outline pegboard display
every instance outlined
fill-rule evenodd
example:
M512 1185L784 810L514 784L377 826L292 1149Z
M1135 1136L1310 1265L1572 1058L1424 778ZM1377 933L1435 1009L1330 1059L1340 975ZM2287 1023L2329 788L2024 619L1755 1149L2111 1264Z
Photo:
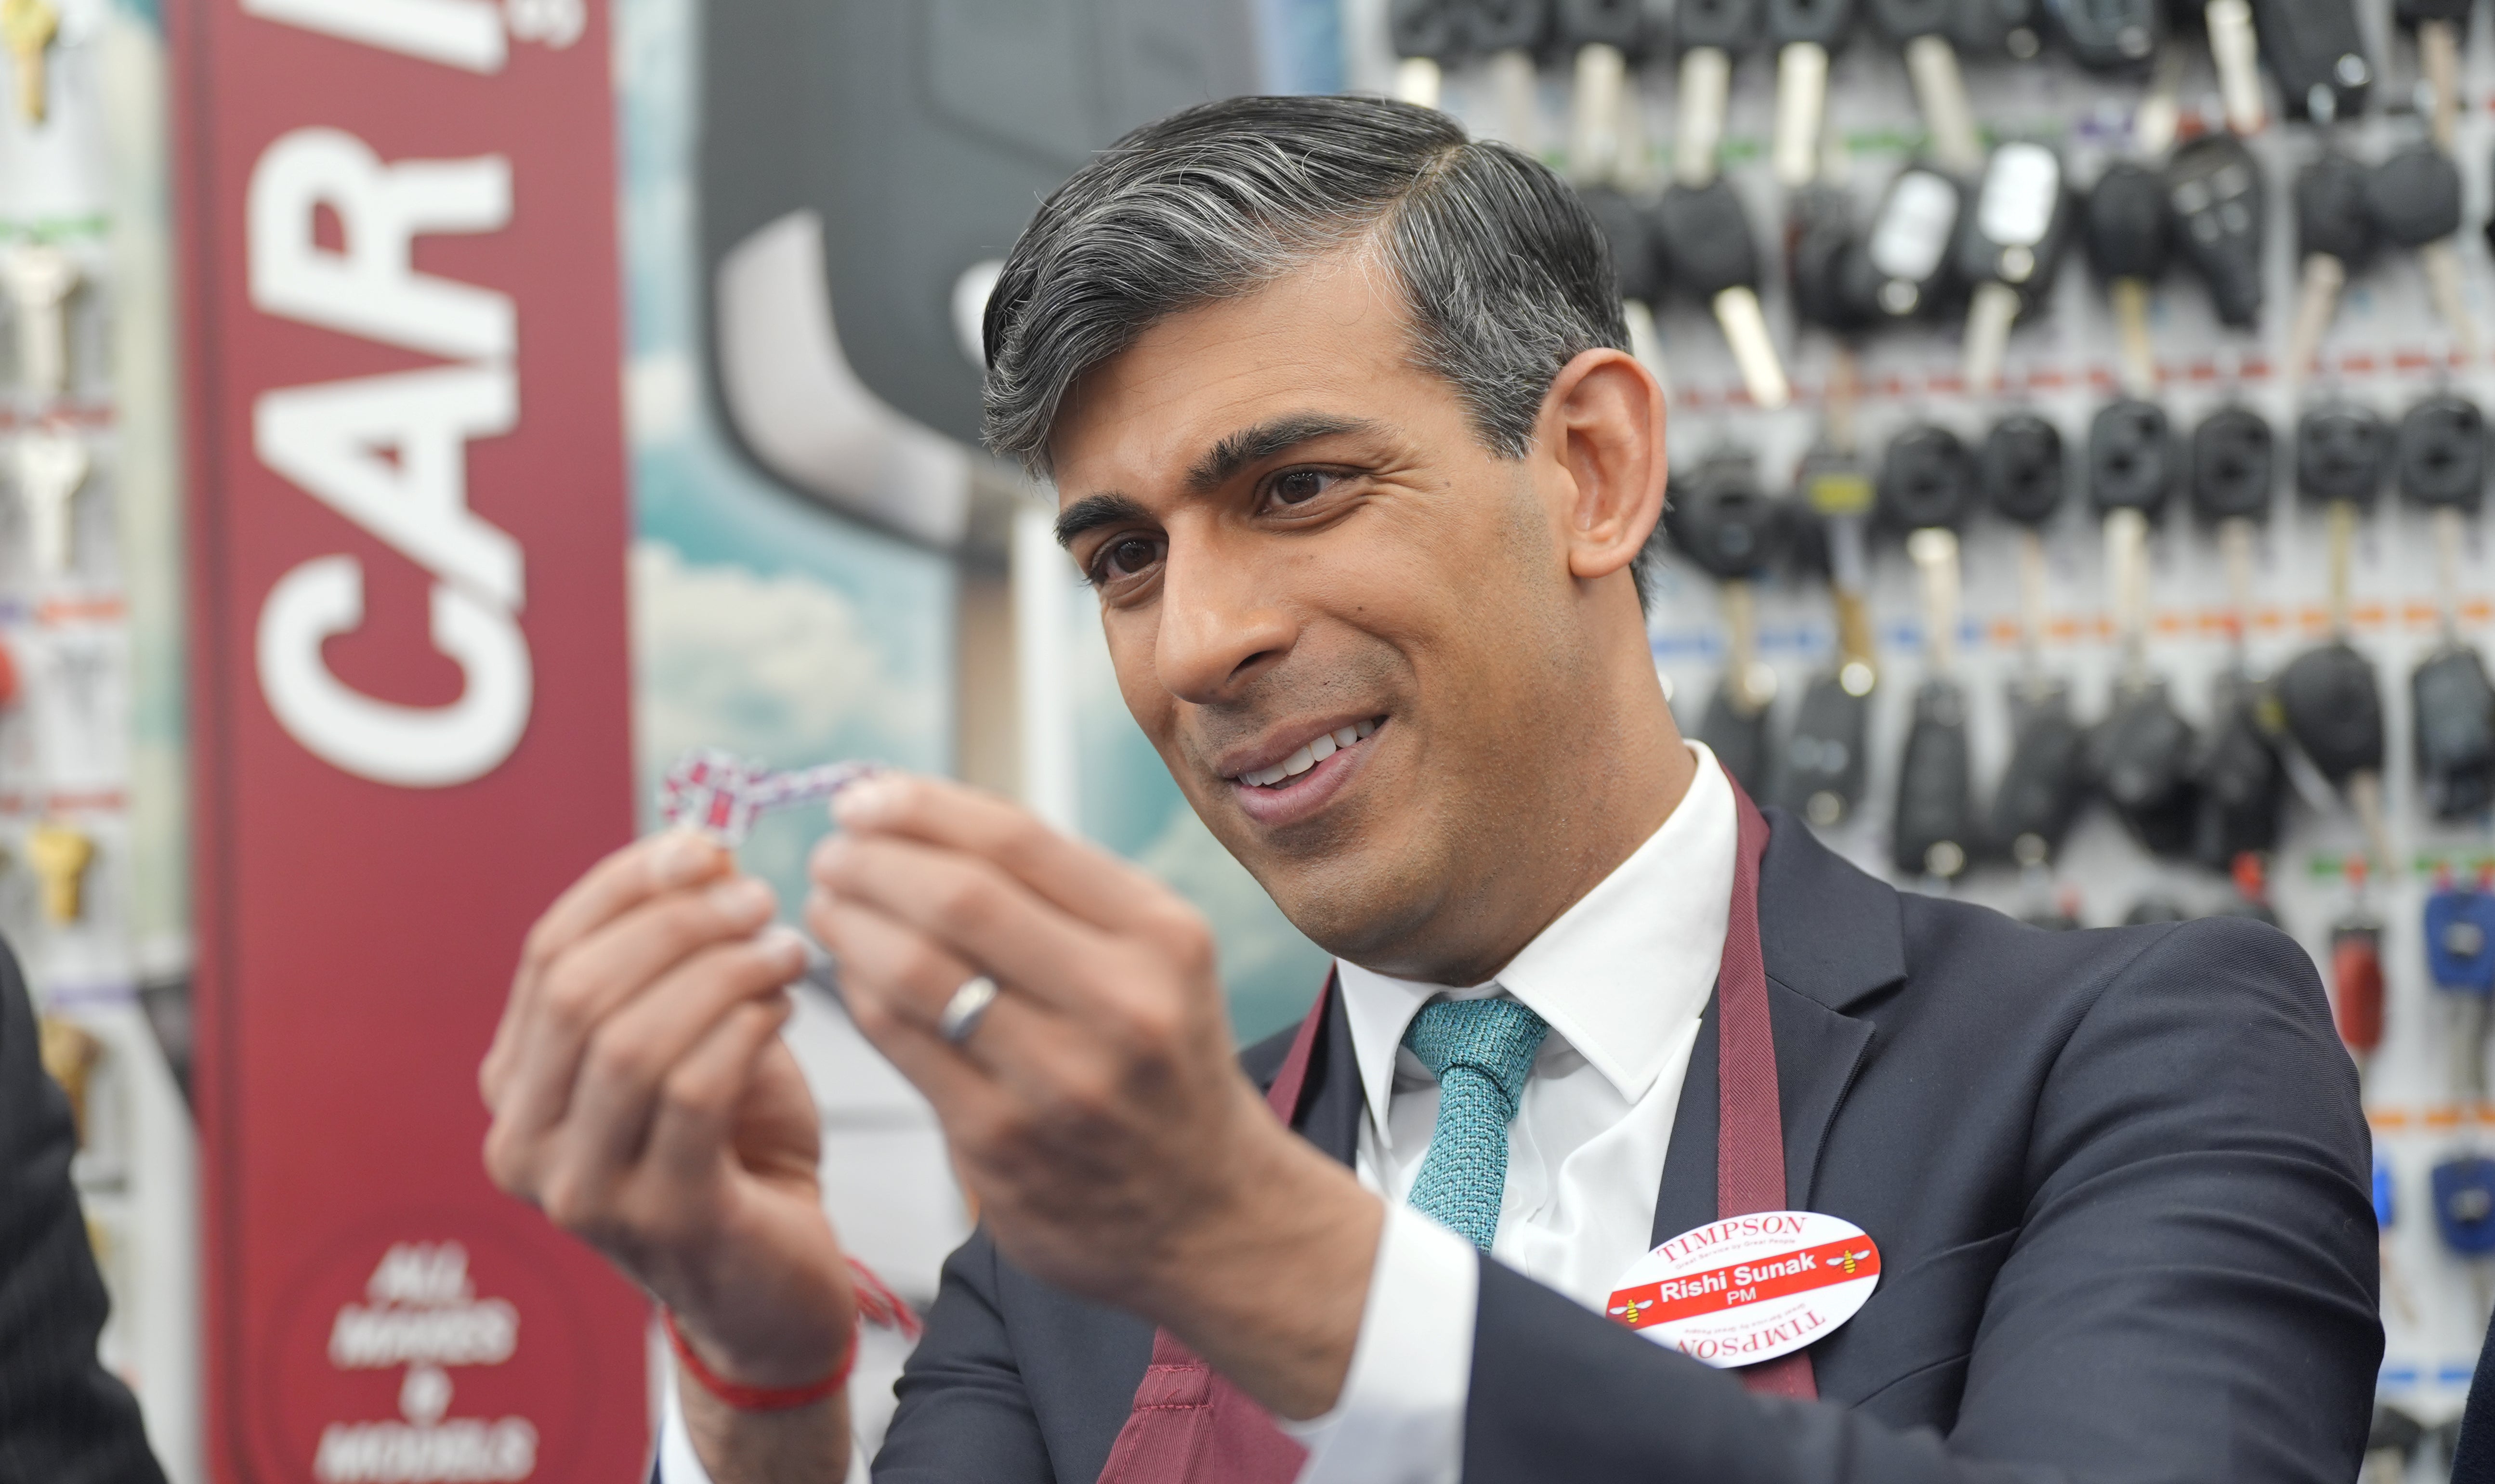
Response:
M156 1449L175 1481L198 1478L195 1138L176 1072L143 1004L134 880L179 863L135 862L132 585L155 573L130 552L169 548L173 532L154 526L169 460L170 334L162 281L129 282L133 263L161 262L159 140L148 129L161 115L161 53L153 17L107 0L6 0L0 23L13 62L0 78L0 929L22 964L43 1023L45 1062L70 1090L82 1139L73 1169L99 1266L115 1305L101 1342L104 1361L139 1392ZM142 347L139 459L151 496L129 521L123 386L133 347ZM177 594L150 591L145 601L161 609Z
M2227 853L2202 864L2179 836L2157 854L2107 803L2107 768L2140 764L2098 725L2131 688L2153 680L2189 731L2162 743L2186 760L2229 712L2215 692L2233 670L2268 697L2290 661L2342 632L2372 669L2385 742L2376 830L2307 753L2282 733L2276 842L2248 864L2278 922L2309 950L2362 1043L2361 939L2337 929L2377 924L2383 1000L2380 1044L2360 1059L2387 1200L2385 1437L2373 1478L2439 1478L2486 1320L2495 1252L2468 1257L2482 1217L2464 1159L2495 1154L2480 996L2437 989L2426 957L2428 898L2494 879L2495 833L2482 808L2457 820L2435 818L2415 767L2411 673L2449 644L2482 651L2495 631L2495 560L2480 513L2439 521L2387 471L2347 532L2334 603L2332 513L2297 476L2297 420L2317 405L2351 402L2397 426L2421 400L2452 394L2495 409L2495 275L2484 231L2495 188L2495 26L2459 9L2451 121L2435 114L2434 49L2376 0L2343 17L2361 60L2315 79L2299 58L2264 57L2255 99L2223 90L2208 38L2232 46L2239 20L2331 7L2176 8L2169 36L2132 63L2129 37L2086 28L2142 8L2068 6L1958 56L1976 133L1971 165L1930 127L1905 55L1868 17L1835 33L1812 186L1775 157L1779 54L1751 34L1714 70L1686 61L1724 7L1680 0L1695 33L1678 45L1670 14L1651 15L1627 51L1617 165L1590 167L1579 85L1611 86L1561 35L1504 56L1432 38L1417 19L1439 6L1355 4L1353 86L1438 99L1475 130L1530 148L1580 184L1623 195L1664 248L1623 284L1654 299L1650 356L1669 387L1676 493L1684 505L1740 460L1784 538L1783 558L1729 585L1679 550L1657 569L1651 645L1686 731L1700 734L1740 623L1755 634L1743 698L1766 701L1760 792L1798 805L1790 751L1803 693L1841 663L1827 522L1807 516L1817 460L1851 434L1855 498L1870 500L1861 586L1874 668L1858 801L1822 836L1866 868L1903 886L2090 925L2247 908ZM1899 522L1880 516L1883 460L1901 433L1945 428L1976 458L1998 421L2023 412L2059 431L2064 494L2029 541L1980 496L1956 528L1956 625L1943 664L1958 686L1973 808L1961 840L1899 868L1899 779L1920 688L1934 672L1927 591ZM1991 312L1964 281L1921 286L1945 308L1835 334L1819 300L1797 302L1796 266L1814 288L1803 225L1839 220L1857 243L1886 224L1910 167L1956 179L1957 210L2018 238L2021 201L1986 201L1982 181L2008 145L2041 145L2061 180L2024 202L2036 233L2018 292L1992 385L1966 325ZM2302 377L2288 375L2301 285L2295 180L2327 149L2374 169L2441 125L2459 173L2459 219L2440 286L2416 251L2350 248L2344 288ZM2040 675L2058 684L2100 765L2059 847L2022 864L1987 826L2024 691ZM1671 237L1721 235L1696 209L1656 205L1667 185L1692 183L1690 130L1708 126L1698 88L1723 96L1717 164L1758 250L1757 314L1791 400L1733 352L1704 243L1675 255ZM2168 264L2134 296L2146 344L2125 339L2116 288L2092 268L2084 233L2088 195L2118 166L2145 172L2172 233ZM2232 495L2251 518L2233 586L2226 538L2193 509L2193 435L2221 409L2249 409L2272 431L2275 472ZM2136 462L2090 456L2091 423L2128 390L2162 408L2174 439L2176 483L2145 523L2100 515ZM2243 213L2238 176L2185 191L2179 151L2221 152L2233 102L2263 209ZM2197 271L2188 235L2237 233L2259 222L2253 271L2220 288ZM2384 185L2381 213L2420 212L2413 189ZM2464 921L2449 943L2467 948L2480 903L2452 898ZM1822 507L1844 503L1843 479L1817 488ZM2217 303L2259 288L2258 314ZM2353 712L2331 694L2306 715ZM1561 16L1623 9L1559 5Z

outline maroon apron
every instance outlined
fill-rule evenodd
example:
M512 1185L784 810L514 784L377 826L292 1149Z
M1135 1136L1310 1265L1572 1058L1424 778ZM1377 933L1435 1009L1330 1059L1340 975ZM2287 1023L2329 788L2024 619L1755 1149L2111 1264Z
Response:
M1738 818L1736 871L1717 986L1719 1071L1718 1218L1785 1207L1787 1200L1779 1097L1758 920L1758 867L1769 836L1766 821L1737 782L1732 784ZM1278 1428L1269 1413L1164 1330L1158 1330L1145 1375L1099 1484L1290 1484L1306 1460L1306 1450ZM1330 980L1299 1030L1269 1096L1269 1105L1286 1124L1296 1125L1314 1044L1328 1012L1334 982ZM1740 1371L1750 1390L1808 1399L1817 1395L1808 1352L1797 1351Z

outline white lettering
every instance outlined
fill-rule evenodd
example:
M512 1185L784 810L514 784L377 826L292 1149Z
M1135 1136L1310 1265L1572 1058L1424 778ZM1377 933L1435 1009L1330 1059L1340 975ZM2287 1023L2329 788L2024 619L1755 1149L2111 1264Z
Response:
M511 1484L533 1473L538 1444L537 1429L524 1418L507 1417L491 1424L477 1419L460 1419L430 1426L398 1422L332 1423L323 1430L313 1472L323 1484Z
M242 0L245 14L424 60L482 74L498 73L506 63L507 45L502 16L487 0Z
M335 555L310 559L279 580L262 606L257 632L257 663L264 694L281 724L307 749L349 773L403 787L442 787L472 781L507 759L526 729L534 679L526 642L510 615L449 584L436 584L431 592L430 632L435 647L458 664L466 681L461 698L446 707L417 708L378 701L345 685L329 671L321 653L324 640L359 626L363 617L362 570L354 556Z
M516 340L513 301L500 292L416 271L411 262L414 237L426 232L480 233L508 227L512 212L509 164L503 156L385 165L363 141L336 129L306 127L272 142L255 167L248 198L249 275L252 303L264 312L426 352L461 359L508 358ZM341 252L318 242L317 215L323 205L335 212L345 242Z
M447 1241L439 1243L400 1242L389 1247L365 1285L367 1296L377 1303L447 1303L463 1301L474 1296L474 1288L468 1275L466 1250L460 1242Z
M523 556L509 535L473 514L466 503L467 441L510 432L518 419L515 378L508 364L444 367L265 392L255 406L255 448L262 462L434 573L510 612L523 607Z
M467 1366L502 1364L515 1353L519 1319L515 1307L501 1298L426 1308L342 1306L335 1317L327 1350L332 1364L343 1369L374 1369L404 1365Z

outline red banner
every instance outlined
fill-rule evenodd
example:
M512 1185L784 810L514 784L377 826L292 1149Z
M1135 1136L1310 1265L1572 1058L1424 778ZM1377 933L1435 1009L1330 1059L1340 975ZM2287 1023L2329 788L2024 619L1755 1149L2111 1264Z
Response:
M214 1476L225 1481L613 1481L631 1477L646 1456L644 1309L625 1283L485 1181L476 1077L526 925L563 886L631 831L613 105L604 10L573 0L182 0L172 9L191 430L200 1104L205 1161L209 1446Z

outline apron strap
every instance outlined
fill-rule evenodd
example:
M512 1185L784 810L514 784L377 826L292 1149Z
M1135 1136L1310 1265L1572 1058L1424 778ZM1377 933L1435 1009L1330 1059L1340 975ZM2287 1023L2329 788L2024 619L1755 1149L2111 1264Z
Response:
M1779 1088L1760 934L1758 878L1770 830L1762 813L1728 772L1737 810L1736 872L1717 987L1719 1068L1718 1219L1788 1207ZM1810 1399L1816 1397L1815 1378L1808 1351L1799 1351L1740 1370L1750 1390Z
M1300 1025L1293 1042L1268 1094L1269 1105L1287 1127L1296 1127L1306 1089L1307 1076L1315 1044L1327 1017L1336 983L1336 974L1330 969L1318 996Z

